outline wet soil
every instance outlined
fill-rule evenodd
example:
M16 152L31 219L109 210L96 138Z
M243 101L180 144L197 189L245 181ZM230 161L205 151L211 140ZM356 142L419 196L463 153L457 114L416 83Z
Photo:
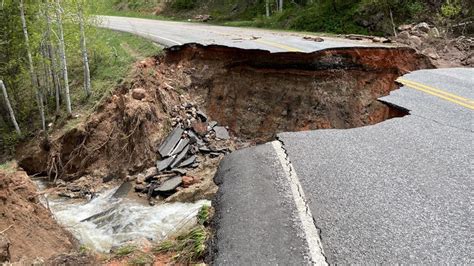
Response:
M7 238L10 243L9 248L10 257L8 261L15 262L20 262L26 265L30 264L35 260L45 261L50 258L63 253L72 251L75 247L74 239L70 233L64 229L57 223L52 215L39 201L39 195L35 186L24 171L17 171L9 172L0 170L0 229L1 235Z

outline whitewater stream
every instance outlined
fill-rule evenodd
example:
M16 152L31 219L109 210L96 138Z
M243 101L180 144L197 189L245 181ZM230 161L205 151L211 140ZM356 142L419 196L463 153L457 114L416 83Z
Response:
M113 247L117 247L126 243L139 243L143 240L157 242L197 223L197 213L203 205L211 205L211 201L203 200L192 203L166 203L153 206L145 205L130 199L117 199L112 196L118 188L114 188L103 192L93 199L87 202L79 202L66 198L48 198L47 203L45 199L41 200L44 205L48 205L56 219L80 241L82 245L100 252L109 252ZM35 180L41 191L47 186L40 181Z

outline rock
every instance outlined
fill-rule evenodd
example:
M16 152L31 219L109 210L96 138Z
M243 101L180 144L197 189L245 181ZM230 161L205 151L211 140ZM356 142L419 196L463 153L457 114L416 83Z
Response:
M9 239L3 234L0 234L0 263L7 262L9 262L11 259L10 250L9 250L11 243Z
M440 57L437 52L434 48L430 47L431 48L427 48L422 51L422 55L423 54L431 58L432 59L436 60L440 58Z
M430 26L425 22L423 22L418 24L413 27L413 30L418 30L423 32L428 33L429 29L430 31Z
M141 100L146 97L146 90L142 88L137 88L132 90L132 97L137 100Z
M230 136L227 129L225 127L219 126L217 126L212 129L214 130L216 134L216 138L226 140L230 138Z
M386 43L390 42L390 40L386 38L382 37L375 37L371 40L374 42L382 43Z
M137 192L146 192L147 190L147 186L144 184L137 184L134 186L134 190Z
M304 36L303 39L312 41L317 42L323 42L324 40L323 38L315 36Z
M138 174L137 176L136 174L136 179L135 183L138 184L142 184L144 183L146 179L144 175L142 174Z
M197 122L191 125L191 126L194 132L201 136L205 136L207 134L208 130L208 124L205 122Z
M402 24L404 25L400 25L398 28L399 31L405 31L410 30L414 27L413 26L412 24Z
M160 185L154 189L154 191L159 192L169 192L176 189L182 182L182 177L180 176L175 176L177 177L173 177L167 180Z
M398 34L398 38L402 39L406 39L406 40L410 38L410 33L407 31L403 31Z
M416 36L410 36L409 39L410 44L413 46L418 47L422 45L422 41L420 37Z
M206 22L212 19L212 16L206 14L204 15L196 15L194 18L195 21Z
M158 174L158 169L155 167L151 167L147 169L143 174L145 178L146 179L150 178Z
M168 136L165 140L160 146L158 150L160 154L163 158L170 156L171 153L179 142L184 131L181 127L176 127Z
M190 176L183 176L182 179L183 184L182 184L184 188L186 188L192 185L193 183L194 185L194 178Z
M439 30L435 27L434 27L430 29L428 33L429 36L435 38L439 38L440 36L440 34Z

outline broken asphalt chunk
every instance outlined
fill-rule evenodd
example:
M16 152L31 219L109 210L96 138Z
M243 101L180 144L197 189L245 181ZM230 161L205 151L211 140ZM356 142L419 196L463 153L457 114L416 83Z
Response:
M206 146L201 146L203 147L199 147L199 151L204 153L208 153L212 151L211 150L210 148Z
M210 121L208 125L210 129L213 129L218 123L216 121L211 121L211 123Z
M182 162L179 166L180 168L182 167L186 167L192 164L196 161L197 157L198 156L194 155L190 157Z
M227 140L231 137L230 136L227 129L225 127L219 126L217 126L213 128L216 134L216 138L218 138L223 140Z
M159 150L158 148L159 153L163 158L171 155L171 153L179 142L184 131L181 127L176 127L167 137L164 142L160 145Z
M178 154L183 151L184 148L188 145L189 141L189 139L181 139L175 148L171 153L171 156Z
M132 187L132 186L131 182L125 182L120 185L120 186L114 193L112 196L112 197L117 199L122 198L123 198L128 194Z
M170 166L171 168L175 168L184 158L189 150L190 146L188 145L181 151L182 152L178 154L176 158L172 163Z
M201 111L199 109L196 113L196 115L200 118L202 122L206 122L208 119L207 115Z
M187 171L187 170L179 168L173 168L171 171L175 173L177 173L181 175L186 175ZM185 162L181 163L182 164Z
M169 192L175 190L182 182L182 177L180 176L175 176L177 177L173 177L165 181L160 185L155 188L154 187L154 191L159 192Z
M156 164L158 171L159 172L160 172L168 168L173 162L175 158L174 156L170 157L169 157L162 160L158 160Z

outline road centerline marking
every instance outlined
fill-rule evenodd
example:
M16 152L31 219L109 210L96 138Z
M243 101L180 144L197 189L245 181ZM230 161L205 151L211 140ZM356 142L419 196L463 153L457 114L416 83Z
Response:
M402 83L410 83L413 85L418 86L422 88L430 90L456 99L467 102L467 103L472 104L474 103L474 100L457 95L440 89L436 88L417 82L414 81L401 78L399 78L398 81Z
M255 42L271 46L282 49L287 51L294 52L304 52L304 51L294 47L289 46L271 41L259 39L256 39Z
M410 81L405 79L400 78L396 80L405 86L406 86L413 89L418 90L437 97L456 104L472 110L474 110L474 104L472 104L474 101L470 99L466 98L438 89L419 83Z
M289 183L292 196L294 200L299 218L301 222L302 228L309 250L309 254L314 265L328 265L324 253L318 230L314 222L313 216L307 202L303 189L291 162L287 158L288 156L280 141L273 141L271 143L274 149L282 167L286 178Z

